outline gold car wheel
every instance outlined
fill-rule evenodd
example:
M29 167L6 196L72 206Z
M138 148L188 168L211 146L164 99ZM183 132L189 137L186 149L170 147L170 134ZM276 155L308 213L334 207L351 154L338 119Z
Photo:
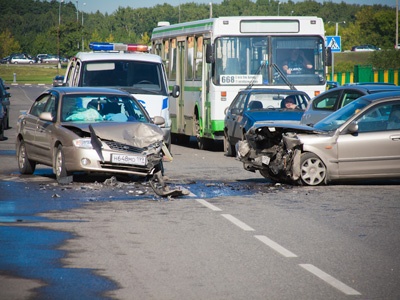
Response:
M64 156L63 150L61 145L59 145L57 149L57 151L55 159L55 173L58 183L63 184L67 184L71 183L73 178L71 174L66 170Z
M19 143L18 154L18 163L19 169L21 174L33 174L35 170L36 164L34 161L29 160L27 156L26 147L24 141L20 141Z
M320 185L325 183L327 171L326 167L322 160L316 155L312 153L303 153L301 159L301 180L304 184L312 186Z

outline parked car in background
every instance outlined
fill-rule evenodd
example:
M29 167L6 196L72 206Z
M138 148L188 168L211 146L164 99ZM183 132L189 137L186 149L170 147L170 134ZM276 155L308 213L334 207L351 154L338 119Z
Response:
M400 87L393 84L381 83L363 83L359 84L348 84L331 89L322 93L311 100L300 121L301 124L309 125L314 124L326 117L330 114L353 101L361 96L386 91L400 91Z
M270 121L274 120L294 122L299 122L304 111L310 99L307 93L295 90L279 89L268 88L258 89L254 88L240 91L236 96L229 107L225 110L224 129L224 147L227 155L231 156L235 155L235 146L237 142L243 139L247 130L257 121ZM286 107L284 102L291 98L294 106L291 108Z
M11 88L10 87L5 85L4 81L1 77L0 80L0 104L3 108L3 114L4 114L2 122L3 124L3 130L5 129L9 129L10 127L9 117L10 113L10 100L11 94L7 91Z
M60 62L60 60L58 56L56 55L52 55L48 54L45 56L41 57L41 63L52 64L56 64Z
M10 56L5 56L7 57L2 58L0 62L2 64L6 64L10 63Z
M64 76L62 75L58 75L54 77L53 80L53 87L62 86L63 86Z
M15 54L10 56L10 63L13 64L31 64L35 63L35 59L26 54L20 53L22 54Z
M272 123L256 123L246 134L246 140L239 142L238 156L245 169L251 171L259 170L264 177L279 181L315 186L339 180L400 178L400 92L392 91L363 96L338 110L316 124L312 127L303 125Z
M366 45L353 46L351 50L352 51L374 51L381 50L381 48L375 46L370 44L364 44Z
M27 113L20 116L17 123L17 141L16 145L18 166L21 174L33 174L36 164L44 164L52 167L59 183L68 183L72 181L74 172L94 172L131 175L146 177L162 169L162 162L163 132L158 125L166 121L161 117L155 117L152 121L147 112L137 100L127 92L105 88L59 87L46 90L36 99Z
M36 63L41 63L42 59L43 58L47 56L49 54L37 54L35 59L36 61Z

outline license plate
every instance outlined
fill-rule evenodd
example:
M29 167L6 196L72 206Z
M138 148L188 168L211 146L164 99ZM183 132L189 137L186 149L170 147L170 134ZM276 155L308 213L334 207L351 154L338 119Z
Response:
M139 165L144 166L147 164L147 160L146 157L142 156L127 155L119 154L113 154L112 153L111 158L112 163L116 163L134 165Z

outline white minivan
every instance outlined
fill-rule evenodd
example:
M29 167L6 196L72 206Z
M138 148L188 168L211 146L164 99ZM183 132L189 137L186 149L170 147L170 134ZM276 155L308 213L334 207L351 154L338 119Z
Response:
M164 132L164 141L168 148L170 148L171 140L171 124L168 96L177 97L180 91L178 86L173 86L173 90L170 94L165 69L160 56L148 53L147 46L132 44L106 43L90 43L91 52L80 52L70 59L66 72L63 85L70 86L111 87L125 90L132 94L144 107L148 112L151 117L162 116L165 120L165 124L160 126Z

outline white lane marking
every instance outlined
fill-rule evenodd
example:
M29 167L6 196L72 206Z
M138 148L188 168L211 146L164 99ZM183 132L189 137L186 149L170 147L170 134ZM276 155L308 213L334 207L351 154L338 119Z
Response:
M202 204L210 209L214 211L222 211L221 209L206 201L202 199L196 199L196 201Z
M362 294L352 288L341 282L330 275L326 273L314 266L310 264L300 264L301 268L302 267L313 274L332 286L339 290L347 295L360 295Z
M297 257L297 255L288 250L281 246L277 243L265 236L261 235L255 235L254 237L256 238L268 246L282 255L288 258L291 257Z
M222 214L223 217L230 221L237 226L242 229L246 231L255 231L255 230L243 222L241 221L229 214Z

